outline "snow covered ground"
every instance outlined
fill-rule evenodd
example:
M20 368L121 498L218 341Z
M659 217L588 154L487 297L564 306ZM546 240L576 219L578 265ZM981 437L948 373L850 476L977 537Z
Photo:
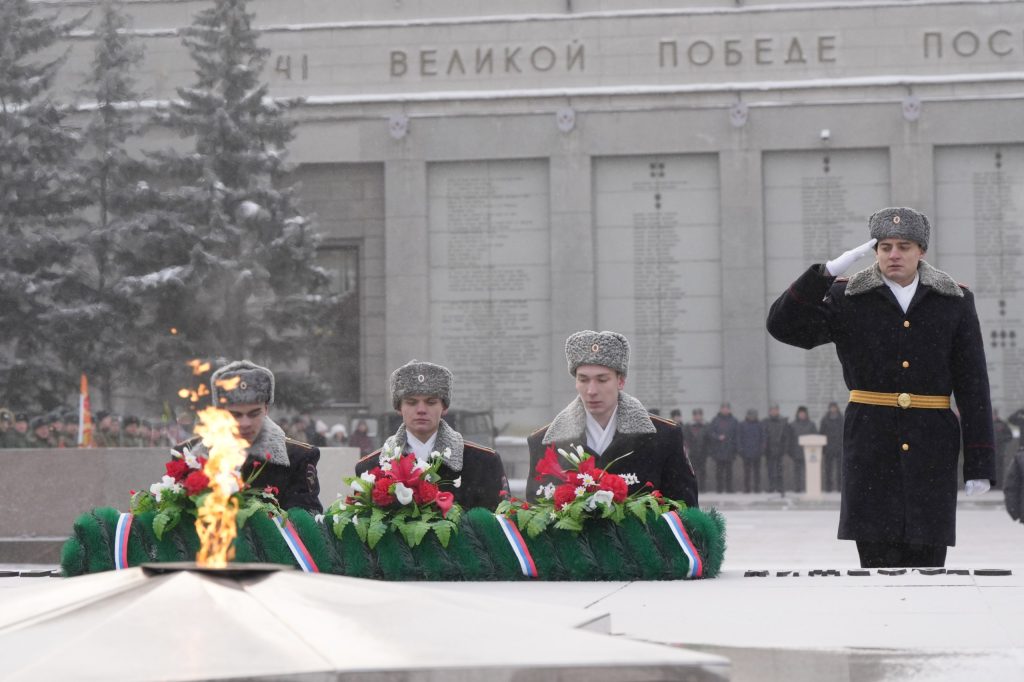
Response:
M580 583L439 583L431 587L467 594L478 592L515 600L524 611L540 616L546 603L610 614L613 634L676 645L727 656L732 662L733 681L761 680L863 682L913 681L962 682L1024 679L1024 524L1012 523L995 496L982 501L962 500L958 516L958 545L948 551L947 569L969 569L969 575L924 575L913 570L901 575L848 576L846 570L858 568L855 545L835 539L838 511L835 497L817 503L766 496L705 496L702 501L722 508L728 523L728 548L722 574L718 579L688 582ZM41 578L0 578L0 589L13 588ZM975 569L1010 568L1011 576L978 576ZM836 569L840 576L809 576L815 569ZM768 577L745 577L749 570L768 570Z

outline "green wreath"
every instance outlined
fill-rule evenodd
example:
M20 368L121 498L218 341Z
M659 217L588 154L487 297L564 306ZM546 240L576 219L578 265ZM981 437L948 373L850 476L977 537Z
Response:
M496 517L489 510L477 508L464 513L446 549L432 533L411 549L398 533L387 533L372 551L350 527L337 538L331 528L301 509L292 509L287 516L320 572L374 579L412 581L504 581L529 580ZM689 577L694 571L671 528L651 512L644 521L631 516L618 524L606 519L589 519L581 532L550 528L533 538L522 535L540 580L668 580ZM66 577L114 569L115 531L121 512L111 508L97 508L75 520L73 534L62 547L61 568ZM128 566L152 562L193 561L198 548L198 539L192 524L180 524L157 539L153 529L154 511L134 516L126 541ZM725 521L717 511L688 508L678 513L702 565L701 577L714 578L719 574L725 551ZM299 566L272 518L255 514L240 530L235 542L236 562L261 562Z

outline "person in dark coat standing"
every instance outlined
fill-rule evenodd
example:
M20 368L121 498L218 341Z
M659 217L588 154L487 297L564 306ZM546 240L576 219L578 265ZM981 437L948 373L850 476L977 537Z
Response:
M944 566L947 546L955 545L958 454L963 443L963 474L968 495L986 492L995 477L993 423L983 339L971 291L924 261L931 226L925 216L910 208L885 208L870 216L871 240L829 262L812 266L772 304L767 321L768 332L781 342L807 349L834 342L851 399L846 409L839 538L856 541L862 566ZM846 280L836 277L874 248L876 263ZM955 397L960 419L951 409L950 394Z
M784 495L782 459L789 451L792 433L788 423L788 419L780 414L780 409L778 403L772 403L769 408L769 412L763 423L765 435L765 450L768 479L768 490Z
M760 493L760 477L761 459L764 453L766 443L764 430L756 409L749 409L744 420L738 425L738 448L743 463L744 479L744 492L749 493L753 492Z
M694 408L692 412L692 421L683 427L684 442L687 454L694 469L698 484L698 489L703 489L707 483L707 477L706 473L708 455L711 445L709 438L708 424L704 421L702 408Z
M320 488L317 470L320 454L318 449L308 444L287 438L282 428L268 417L269 406L273 404L275 383L273 374L269 369L244 360L230 363L216 370L210 377L212 405L230 412L237 423L240 436L248 442L247 456L241 471L243 480L248 480L254 469L259 467L259 472L251 482L254 487L267 487L278 488L277 499L283 509L302 508L312 513L322 513L322 505L319 499ZM206 449L201 437L197 436L176 445L174 449L180 452L187 450L197 456L205 456Z
M823 450L823 457L822 484L825 491L839 490L841 485L841 473L842 447L844 431L844 417L836 402L830 402L826 413L821 419L819 432L828 438Z
M629 361L629 343L625 336L614 332L585 330L573 334L566 340L565 351L569 374L574 378L577 397L548 424L528 437L531 476L549 448L567 450L579 445L596 460L596 467L621 475L634 474L628 490L629 495L641 490L649 483L665 497L682 501L690 507L698 506L698 490L696 477L685 452L682 428L678 424L649 413L639 401L624 391ZM539 492L532 479L527 487L527 500L536 500ZM555 481L552 477L538 481L541 486Z
M787 454L793 459L794 491L801 492L805 490L805 462L803 446L798 442L801 435L817 434L817 427L810 418L808 410L805 406L798 406L794 419L790 424L791 436L789 440L790 447Z
M1002 479L1000 478L1004 472L1003 462L1008 454L1012 457L1012 453L1008 452L1009 447L1012 442L1014 437L1012 432L1008 423L1000 418L998 410L993 407L993 426L995 442L995 470L998 477L994 486L998 487L1002 485Z
M464 508L482 507L492 510L496 508L503 493L508 494L508 483L500 455L494 450L467 440L443 419L451 403L453 376L449 369L433 363L413 360L393 371L388 386L394 408L403 419L395 434L389 436L382 447L360 460L355 469L358 476L379 466L382 450L414 454L418 460L429 461L433 452L442 454L443 462L438 471L440 477L439 490L453 493L455 502Z
M712 420L709 429L709 436L711 444L711 455L715 463L716 471L716 486L717 492L733 492L732 473L733 463L738 450L738 422L731 412L731 405L727 402L723 402L718 413Z
M1008 513L1013 520L1024 523L1024 450L1020 450L1012 457L1003 477L1004 503Z

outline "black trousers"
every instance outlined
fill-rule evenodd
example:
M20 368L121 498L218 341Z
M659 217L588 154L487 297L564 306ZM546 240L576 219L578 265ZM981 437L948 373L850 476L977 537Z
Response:
M717 492L721 493L725 492L729 493L733 493L733 461L731 458L727 460L715 459L716 477L716 486Z
M923 567L943 567L945 562L947 547L943 545L930 545L915 543L893 542L871 542L857 541L856 543L862 568Z
M754 459L743 457L744 491L747 493L753 492L757 493L760 492L760 459Z
M768 491L783 493L783 464L782 455L767 455L768 484Z

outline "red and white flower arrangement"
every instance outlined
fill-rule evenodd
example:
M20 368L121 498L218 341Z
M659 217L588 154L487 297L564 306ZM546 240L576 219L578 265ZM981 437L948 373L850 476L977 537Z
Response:
M130 511L133 515L154 511L153 530L158 539L178 525L183 515L191 515L194 519L197 510L211 490L211 482L204 469L207 460L185 448L182 452L172 451L170 460L165 463L165 474L160 481L151 485L149 490L131 491ZM280 507L277 497L279 490L271 485L259 489L253 485L265 463L257 460L253 464L252 473L243 481L240 468L232 474L224 474L223 484L238 498L239 506L235 521L240 528L250 516L260 511L276 516L284 517L285 513Z
M628 493L629 486L638 484L639 480L634 473L615 474L596 467L596 460L579 445L571 445L569 451L549 446L535 468L535 480L542 483L537 490L537 499L533 504L514 498L503 500L495 511L514 520L520 529L535 537L552 525L558 529L580 532L587 519L604 518L620 524L629 512L646 523L649 509L659 515L668 511L685 509L686 504L666 498L649 483L633 494ZM559 482L543 484L544 479L554 479ZM568 468L563 468L560 458L568 464Z
M334 502L324 513L337 537L341 538L346 527L351 525L362 541L373 549L388 531L399 533L410 547L416 547L429 532L433 532L445 548L457 526L462 510L454 501L454 493L440 490L442 481L438 472L445 459L451 456L449 449L445 453L431 452L428 461L419 460L414 454L402 453L398 447L389 445L381 451L377 466L357 477L346 478L345 483L352 487L352 494ZM459 488L461 477L450 483Z

